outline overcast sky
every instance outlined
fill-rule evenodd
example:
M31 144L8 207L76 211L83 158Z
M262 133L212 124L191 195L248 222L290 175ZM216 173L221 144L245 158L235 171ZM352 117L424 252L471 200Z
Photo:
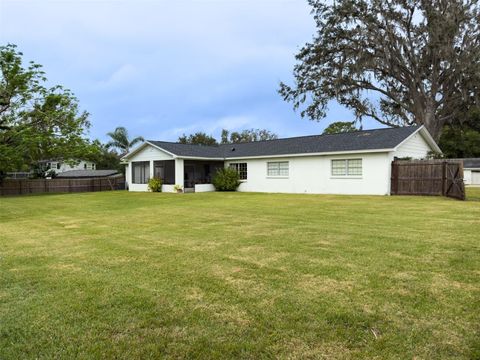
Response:
M303 119L277 93L280 80L291 84L295 54L301 46L312 38L315 30L309 7L306 0L84 0L0 0L0 43L16 43L27 59L43 65L51 84L60 84L72 90L79 99L81 107L91 114L90 137L105 140L105 133L120 125L127 127L132 135L142 135L149 139L176 140L180 134L201 131L218 136L221 129L268 128L282 137L320 133L329 122L354 120L352 113L333 103L327 119L319 123ZM366 123L366 128L377 127L375 123Z

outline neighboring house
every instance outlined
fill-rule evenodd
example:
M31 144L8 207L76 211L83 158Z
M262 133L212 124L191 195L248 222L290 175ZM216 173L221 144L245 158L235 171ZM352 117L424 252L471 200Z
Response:
M160 141L147 141L123 157L123 161L127 163L126 179L130 191L147 191L149 177L161 177L164 182L163 191L173 191L173 184L181 185L187 190L201 192L215 190L210 181L217 168L230 167L238 171L242 182L238 191L261 192L296 193L352 194L371 194L384 195L390 193L391 162L396 157L424 158L430 151L441 152L439 148L426 129L422 127L389 128L328 135L307 136L264 141L213 146L191 145Z
M75 164L70 164L63 160L44 160L39 162L40 167L46 172L53 170L57 174L72 170L96 170L96 165L94 162L81 160L74 163Z
M70 170L57 174L57 178L73 179L77 178L101 178L112 177L123 176L116 170Z
M460 159L458 160L463 160L464 166L464 180L466 185L480 185L480 158L466 158L464 159Z

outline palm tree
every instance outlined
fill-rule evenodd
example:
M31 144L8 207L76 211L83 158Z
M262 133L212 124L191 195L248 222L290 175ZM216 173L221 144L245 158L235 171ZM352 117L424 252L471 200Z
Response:
M106 144L107 148L114 148L118 149L123 153L128 153L131 147L140 142L145 141L143 137L139 136L131 140L129 139L128 130L124 127L118 127L112 132L106 134L112 139Z

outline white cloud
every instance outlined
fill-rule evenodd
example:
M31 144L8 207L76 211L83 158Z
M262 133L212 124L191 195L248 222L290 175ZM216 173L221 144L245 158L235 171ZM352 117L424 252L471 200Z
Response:
M220 119L216 121L210 129L213 132L217 130L226 129L232 131L254 126L256 122L255 117L251 116L228 116Z
M205 119L201 121L198 121L187 126L177 127L176 126L162 130L162 131L155 133L156 139L166 139L175 140L180 136L184 134L189 134L197 132L204 132L211 135L219 137L221 130L224 129L231 131L254 127L256 120L254 116L242 115L236 116L229 116L216 119Z
M139 71L133 65L129 64L125 64L116 70L105 80L98 82L99 88L110 88L125 84L127 84L131 81L136 79L139 75Z

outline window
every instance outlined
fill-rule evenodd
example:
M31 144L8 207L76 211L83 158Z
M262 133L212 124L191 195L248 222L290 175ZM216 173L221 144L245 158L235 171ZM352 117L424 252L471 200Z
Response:
M287 161L283 162L268 162L267 165L267 176L276 177L288 177L289 175L289 163L290 162Z
M331 172L332 176L362 176L362 159L343 159L341 160L332 160L331 165Z
M84 163L84 169L87 169L87 165L88 164Z
M230 163L230 168L234 169L239 175L240 180L247 180L247 163L232 163L231 165Z
M57 163L56 168L59 170L61 168L61 164L59 163Z
M147 160L146 162L132 162L132 183L135 184L147 184L150 177L150 164Z

